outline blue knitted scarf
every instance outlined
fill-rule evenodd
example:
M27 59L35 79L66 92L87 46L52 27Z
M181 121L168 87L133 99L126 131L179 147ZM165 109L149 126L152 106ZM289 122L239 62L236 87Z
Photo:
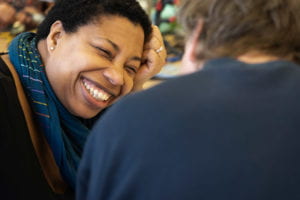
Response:
M37 47L36 37L34 33L22 33L13 40L9 47L9 53L10 59L16 70L22 83L24 89L41 131L43 132L52 150L56 162L65 181L73 188L75 188L76 174L77 169L81 156L84 144L89 133L89 129L76 117L71 114L65 108L59 101L53 91L50 85L45 72L45 68L41 60Z

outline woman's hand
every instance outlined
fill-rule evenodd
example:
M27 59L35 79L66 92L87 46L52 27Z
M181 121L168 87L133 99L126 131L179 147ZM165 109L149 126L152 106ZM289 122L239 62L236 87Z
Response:
M137 91L143 89L143 84L148 80L158 73L160 72L161 68L165 65L167 54L166 49L164 45L163 38L159 29L157 26L153 25L152 28L152 34L149 41L145 44L142 59L142 63L136 75L134 83L133 91Z

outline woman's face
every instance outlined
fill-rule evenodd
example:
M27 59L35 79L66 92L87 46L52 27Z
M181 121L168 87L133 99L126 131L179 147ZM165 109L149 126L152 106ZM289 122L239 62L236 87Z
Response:
M60 22L53 26L49 35L46 40L48 49L54 48L48 51L47 58L44 59L47 77L56 95L63 105L74 115L85 118L91 118L122 96L130 92L132 88L135 75L141 63L144 40L144 33L141 25L135 25L126 18L114 16L102 17L98 23L94 23L80 27L76 33L68 34L62 30L59 32L61 26Z

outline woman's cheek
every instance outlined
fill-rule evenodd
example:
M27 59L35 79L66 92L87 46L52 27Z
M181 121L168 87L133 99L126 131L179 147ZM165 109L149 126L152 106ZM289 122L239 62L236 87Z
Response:
M123 90L122 95L125 95L131 92L133 88L134 81L134 77L128 76L126 76L124 81L125 83L123 87Z

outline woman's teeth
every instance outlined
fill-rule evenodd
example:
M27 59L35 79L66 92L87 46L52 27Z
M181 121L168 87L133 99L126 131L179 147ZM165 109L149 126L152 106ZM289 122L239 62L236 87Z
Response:
M111 95L102 90L103 89L98 88L94 85L90 83L88 83L84 81L83 82L83 83L85 87L92 97L94 97L96 100L101 101L107 101L110 97Z

